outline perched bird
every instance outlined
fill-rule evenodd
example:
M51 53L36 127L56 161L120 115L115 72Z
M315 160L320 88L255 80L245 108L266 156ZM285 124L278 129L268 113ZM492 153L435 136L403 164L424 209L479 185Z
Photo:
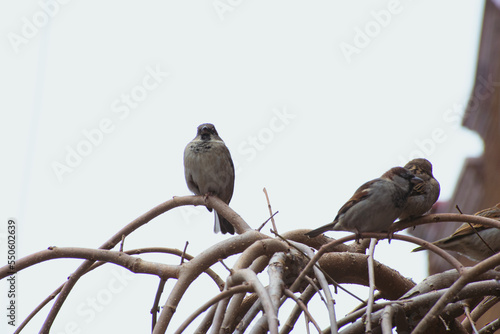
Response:
M184 164L185 178L189 189L196 195L215 195L228 204L232 198L234 187L235 172L233 162L229 151L222 139L219 136L213 124L206 123L198 126L196 136L186 147L184 153ZM220 232L234 234L234 227L222 216L215 211L215 216L214 233ZM208 208L210 212L213 210Z
M440 184L434 177L432 173L432 165L428 160L421 158L417 159L414 159L407 163L404 167L412 172L416 176L422 179L423 182L414 186L412 191L409 196L406 204L401 215L399 217L400 220L419 217L429 211L437 200L440 193Z
M500 251L500 229L485 226L478 224L472 224L464 223L450 236L431 243L445 250L449 250L454 251L474 261L481 261ZM500 221L500 202L496 206L482 210L473 215L486 217L498 220ZM418 247L411 251L414 252L420 251L426 249L422 247Z
M333 222L305 234L312 238L329 230L340 231L338 230L355 232L358 234L362 232L378 232L387 231L390 226L400 215L415 184L420 184L422 180L406 169L401 167L393 167L379 178L367 182L357 189L353 196L341 207Z

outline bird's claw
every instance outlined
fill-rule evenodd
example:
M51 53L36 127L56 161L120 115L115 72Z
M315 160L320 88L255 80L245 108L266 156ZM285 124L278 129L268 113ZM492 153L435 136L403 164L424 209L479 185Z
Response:
M395 232L390 230L389 230L387 234L388 242L390 244L392 239Z

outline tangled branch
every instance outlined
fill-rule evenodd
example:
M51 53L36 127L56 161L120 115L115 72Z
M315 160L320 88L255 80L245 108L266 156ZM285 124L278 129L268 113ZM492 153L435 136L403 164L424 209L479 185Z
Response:
M393 328L414 333L423 333L432 328L443 327L443 322L458 333L470 331L474 321L500 299L500 273L493 269L500 264L500 254L494 255L468 269L448 253L428 242L414 237L394 233L416 225L454 221L467 222L500 228L500 222L486 217L457 214L439 214L422 216L412 221L402 221L394 224L390 233L363 233L361 243L345 244L358 238L352 235L335 240L322 235L311 239L303 234L310 230L295 230L278 235L273 218L275 238L253 229L226 204L215 196L187 196L174 198L154 208L125 226L97 249L66 247L51 247L16 261L15 271L19 272L34 265L41 266L44 262L67 258L84 260L68 280L43 301L17 329L17 334L52 299L57 298L39 332L48 333L54 320L72 289L82 276L94 269L105 264L114 264L137 274L153 275L159 279L159 287L153 307L153 334L160 334L166 332L186 291L203 273L211 277L220 292L213 296L206 296L206 300L180 324L175 333L183 333L199 316L206 313L195 332L228 333L254 333L266 331L273 333L290 333L301 316L320 333L319 318L328 318L330 333L361 333L379 330L383 333L390 333ZM203 205L215 209L232 223L237 234L213 245L195 257L177 249L158 247L113 251L114 247L139 228L163 213L183 205ZM429 277L417 284L375 259L373 253L377 241L386 238L408 242L427 248L451 264L456 269ZM342 302L332 294L330 287L346 289L344 283L364 285L371 288L368 302L338 321L334 306ZM139 256L145 253L168 253L188 260L175 264L146 261ZM231 256L238 256L226 280L213 268L215 264ZM170 279L176 280L156 320L156 313L165 282ZM315 296L319 296L325 308L324 315L310 313L308 306ZM0 267L0 280L12 274L8 266ZM283 307L286 300L296 304L288 314L284 314ZM459 323L455 318L463 314L466 310L470 318ZM498 326L499 320L480 330L487 331ZM365 254L371 238L370 254ZM266 267L268 284L263 278ZM357 300L364 300L351 293Z

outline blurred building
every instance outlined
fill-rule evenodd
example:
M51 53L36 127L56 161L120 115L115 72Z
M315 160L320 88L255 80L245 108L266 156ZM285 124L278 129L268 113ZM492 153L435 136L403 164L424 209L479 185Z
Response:
M500 1L486 0L475 81L471 94L462 122L463 126L478 133L484 142L484 151L482 156L466 159L451 199L447 202L439 201L433 208L433 213L458 213L456 206L457 204L463 213L472 214L485 208L493 206L500 202ZM412 233L424 239L432 241L450 235L461 223L428 224L423 228L418 228ZM430 274L444 271L451 268L445 261L435 256L430 256L429 269Z
M457 204L463 213L472 214L482 209L490 207L500 202L500 0L486 0L485 5L481 37L479 49L475 82L462 122L463 126L478 133L484 142L484 151L481 157L466 159L451 199L447 202L437 202L433 209L433 213L458 213L456 206ZM424 228L418 228L412 233L421 238L431 241L450 235L461 223L426 224ZM449 264L434 254L429 254L429 274L437 273L452 268ZM495 310L491 309L490 320L496 319L500 313L500 308L498 304ZM471 264L469 260L455 254L462 263Z

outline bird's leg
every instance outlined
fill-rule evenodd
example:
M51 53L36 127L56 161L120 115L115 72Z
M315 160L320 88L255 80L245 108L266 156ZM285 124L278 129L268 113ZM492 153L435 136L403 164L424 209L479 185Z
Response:
M360 243L361 235L360 231L356 228L355 229L355 236L356 234L355 242L359 245Z
M207 191L209 192L205 193L203 197L204 197L204 201L206 202L207 201L209 196L215 196L215 193L211 191Z
M395 232L393 230L389 229L389 231L387 233L388 243L390 244L392 239Z
M208 211L212 212L212 208L207 206L207 205L208 197L211 196L215 196L215 193L214 193L210 191L206 193L203 196L204 202L206 207L207 207Z

